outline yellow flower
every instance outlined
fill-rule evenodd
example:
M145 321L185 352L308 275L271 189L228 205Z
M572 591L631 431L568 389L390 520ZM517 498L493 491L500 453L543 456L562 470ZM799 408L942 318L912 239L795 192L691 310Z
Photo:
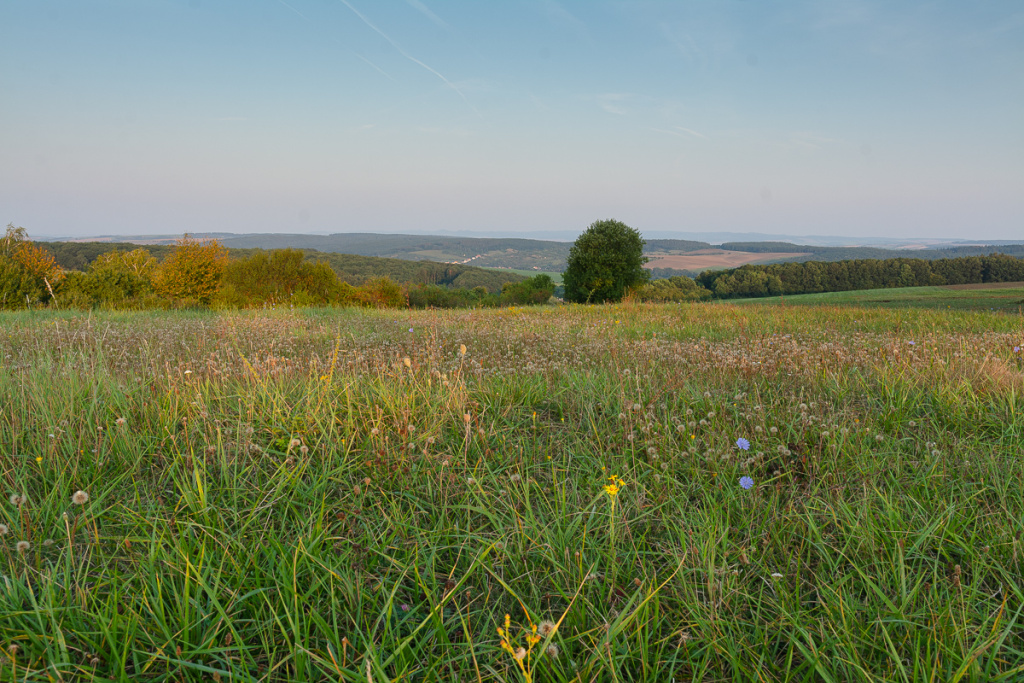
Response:
M625 486L625 482L620 478L612 474L608 479L610 483L604 487L605 492L610 496L614 498L623 486Z
M36 462L39 463L41 463L43 459L40 455L39 457L36 458Z

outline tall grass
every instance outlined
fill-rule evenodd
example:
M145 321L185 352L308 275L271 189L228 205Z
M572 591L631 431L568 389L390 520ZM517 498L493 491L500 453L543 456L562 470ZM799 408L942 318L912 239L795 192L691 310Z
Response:
M0 335L0 532L0 680L483 681L882 681L1009 681L1024 678L1021 559L1024 528L1022 391L1024 330L1019 320L976 313L732 306L712 304L456 312L288 311L249 313L5 314ZM625 483L612 497L609 476Z

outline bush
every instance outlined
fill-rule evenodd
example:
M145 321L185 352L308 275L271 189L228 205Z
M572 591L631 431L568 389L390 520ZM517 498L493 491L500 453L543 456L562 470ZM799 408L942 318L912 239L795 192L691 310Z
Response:
M409 305L408 297L400 285L387 277L376 277L367 280L365 284L355 289L355 300L364 306L375 308L403 308Z
M204 305L209 304L219 288L222 275L227 264L227 250L216 240L204 242L192 239L186 234L176 245L174 251L155 269L154 286L158 294L181 305L193 303Z
M699 301L711 298L712 292L700 286L691 278L683 276L677 276L669 278L656 280L645 285L637 290L637 296L641 301L666 302Z

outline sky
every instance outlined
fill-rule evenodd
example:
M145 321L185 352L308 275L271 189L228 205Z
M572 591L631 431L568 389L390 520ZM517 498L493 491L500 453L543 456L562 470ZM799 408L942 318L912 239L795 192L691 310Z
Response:
M394 232L509 236L577 233L596 220L615 218L649 234L720 231L868 237L1024 239L1024 4L1017 0L936 1L866 0L685 0L630 2L530 0L0 0L0 222L24 226L32 237L199 232Z

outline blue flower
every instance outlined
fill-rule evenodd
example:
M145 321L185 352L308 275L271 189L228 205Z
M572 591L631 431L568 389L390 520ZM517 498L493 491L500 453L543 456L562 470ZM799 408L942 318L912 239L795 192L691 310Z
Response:
M1019 346L1015 346L1013 350L1015 354L1016 353L1019 353L1021 349L1021 347Z
M742 437L737 439L736 446L740 449L745 451L750 449L750 442L746 439Z
M745 476L740 478L739 483L742 488L748 490L753 487L754 483L753 479L749 476Z

